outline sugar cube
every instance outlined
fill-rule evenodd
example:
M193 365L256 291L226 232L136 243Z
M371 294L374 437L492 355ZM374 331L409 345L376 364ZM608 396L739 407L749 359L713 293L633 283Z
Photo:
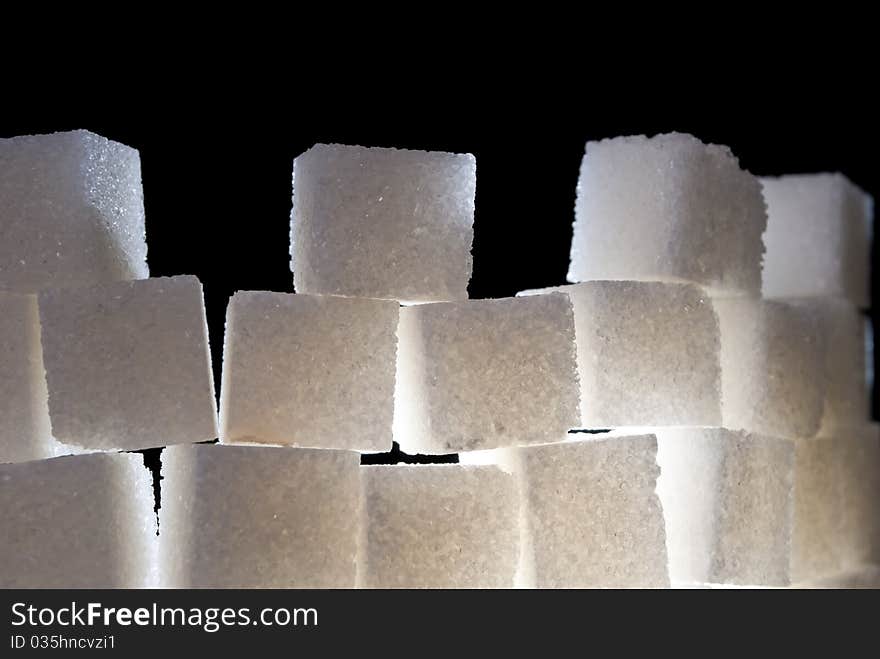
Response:
M514 477L493 466L432 465L363 466L365 529L363 560L358 579L363 587L390 588L500 588L513 586L519 553L518 501Z
M570 301L565 294L556 293L539 296L429 304L401 308L400 317L394 428L394 438L405 452L438 454L556 440L580 422L573 314Z
M53 435L61 441L86 448L127 450L214 439L218 432L202 287L195 277L181 276L104 284L88 287L47 290L39 295L43 355L48 387L50 416Z
M35 292L48 287L87 285L108 281L148 278L143 200L139 154L136 150L83 130L0 139L0 252L0 290Z
M0 466L0 588L140 588L150 586L157 539L151 474L144 466L142 456L135 454L95 454L65 457Z
M221 442L228 443L250 442L308 447L382 451L391 450L398 315L398 304L394 301L262 292L237 292L231 300L227 312L221 399Z
M764 238L766 253L763 274L763 294L769 298L812 297L838 297L847 299L860 307L870 306L869 276L870 266L870 247L873 219L873 199L838 172L806 175L795 175L761 179L768 210L767 228Z
M174 588L345 588L354 587L360 503L359 455L355 452L305 449L203 445L179 445L162 450L162 502L160 512L160 549L161 585Z
M290 253L296 292L390 299L412 302L441 301L467 299L467 287L471 274L476 165L473 155L353 146L317 144L294 160Z
M841 563L845 569L853 569L868 564L880 564L880 437L876 423L851 430L848 434L842 434L841 479L843 490L841 494L842 502L840 509L841 521L840 533L841 549Z
M644 588L669 586L663 514L655 489L659 471L656 461L657 444L654 435L604 437L500 450L499 463L513 470L521 480L525 518L522 541L529 554L520 572L524 579L522 585L543 588L564 588L627 587Z
M710 300L703 290L694 285L653 282L596 281L521 293L527 295L558 291L568 294L573 304L580 385L582 428L618 428L628 426L719 425L721 421L720 343L718 322Z
M852 303L842 299L829 298L791 299L792 304L814 315L817 319L825 348L825 373L823 378L826 387L821 425L817 436L834 437L838 429L867 424L869 416L866 373L865 322L858 310Z
M825 342L819 318L815 310L772 301L742 298L714 298L713 303L719 318L721 331L722 410L723 427L779 437L813 437L819 429L822 418L825 394Z
M658 457L661 473L657 489L665 515L670 578L674 585L710 583L757 586L787 586L790 581L789 561L792 524L794 475L794 447L791 441L717 428L658 429Z
M727 147L703 143L689 134L671 133L653 137L633 136L588 142L581 166L577 189L574 226L568 282L596 280L655 280L698 283L717 293L758 295L761 285L762 234L766 226L766 212L759 181L743 169Z
M845 514L843 496L843 459L846 449L842 439L809 439L795 441L795 475L791 564L791 578L794 583L803 583L833 575L843 570L841 554L841 520Z
M35 296L0 292L0 462L17 462L49 457L53 454L47 403L46 385L43 370L38 310Z

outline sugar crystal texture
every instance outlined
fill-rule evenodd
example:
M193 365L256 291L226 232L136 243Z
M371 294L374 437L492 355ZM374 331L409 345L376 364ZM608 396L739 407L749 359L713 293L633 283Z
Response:
M214 439L217 435L217 421L201 283L193 276L179 276L46 291L39 295L43 356L48 386L49 410L53 434L59 441L87 448L127 450Z
M844 436L847 441L843 441L842 472L841 481L843 485L841 512L842 518L840 531L842 544L841 561L844 568L852 570L867 564L880 564L880 434L876 423L854 429Z
M799 440L795 444L795 479L793 524L791 558L791 574L793 583L802 583L834 575L844 570L842 551L844 508L844 461L846 454L845 440L835 438Z
M766 212L759 181L740 168L737 160L726 146L706 145L688 134L670 133L649 138L644 136L621 137L588 143L580 169L568 281L611 280L652 280L688 282L702 285L714 292L757 295L761 288L762 235L766 226Z
M436 465L363 466L365 529L364 561L359 574L359 583L364 587L389 588L495 588L512 587L519 557L519 505L514 477L493 466Z
M764 241L767 249L763 274L763 294L769 298L814 297L837 297L847 299L860 307L870 306L869 276L870 268L870 248L873 220L873 199L838 172L806 175L794 175L761 179L768 210L768 221Z
M418 302L466 299L471 272L476 165L473 155L353 146L317 144L294 160L290 254L295 287L297 293L327 294Z
M791 540L794 476L794 443L788 440L752 435L739 431L708 429L664 429L658 431L658 460L661 472L657 490L662 502L665 519L670 578L675 585L707 583L755 586L787 586L790 582L789 560Z
M394 438L405 452L436 454L554 441L580 423L574 327L571 303L565 294L555 293L538 296L419 305L400 309L397 383L395 395Z
M141 588L153 585L151 574L155 556L157 532L151 474L144 466L142 456L135 454L96 454L65 457L0 466L0 588Z
M0 290L35 292L48 287L87 285L108 281L148 278L143 198L139 155L136 150L86 131L78 131L0 139Z
M668 587L667 562L663 513L655 490L659 471L656 461L657 444L654 435L600 438L503 450L498 453L513 453L515 457L501 462L515 465L514 470L522 480L525 511L524 545L531 550L531 566L523 572L528 580L523 585L545 588L643 587Z
M650 282L595 281L580 284L520 293L528 295L558 291L568 294L573 304L576 333L581 400L582 428L618 428L628 426L721 425L720 343L718 321L709 298L702 289L693 285Z
M835 437L796 441L796 455L794 528L792 544L792 578L799 584L826 582L830 585L852 573L861 571L867 565L880 563L880 450L876 426L864 424L846 429L838 428Z
M398 304L394 301L262 292L237 292L231 300L227 312L221 402L221 441L225 443L259 443L372 451L391 450L398 315Z
M849 571L802 584L797 587L824 589L828 588L833 589L871 589L875 590L880 588L880 566L872 565L867 565Z
M741 298L717 298L713 301L721 326L722 414L724 427L780 437L812 438L819 430L823 412L826 386L825 339L817 310L778 302Z
M161 586L176 588L343 588L354 587L360 503L359 455L348 451L205 445L180 445L162 450L162 505L160 511L160 546Z
M833 437L841 430L866 424L870 416L866 378L865 322L858 310L852 303L842 299L828 298L791 299L792 304L816 316L825 346L825 374L823 378L826 385L823 414L818 436Z
M43 370L38 311L36 297L32 295L22 295L0 292L0 462L19 462L53 456L51 433L48 413L46 385Z

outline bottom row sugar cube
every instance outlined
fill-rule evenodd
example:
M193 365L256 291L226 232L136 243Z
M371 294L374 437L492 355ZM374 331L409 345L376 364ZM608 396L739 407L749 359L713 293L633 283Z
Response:
M657 490L662 502L666 525L670 580L673 585L724 584L751 586L786 586L790 583L789 561L794 473L794 446L790 441L717 428L658 430L658 460L661 472Z
M861 427L831 439L788 440L717 428L670 428L638 436L608 435L462 454L460 465L359 466L359 455L351 451L211 445L181 445L164 449L158 539L150 475L137 454L90 454L0 466L0 587L88 587L487 588L532 587L545 588L835 585L851 582L880 561L880 440L876 427Z
M840 576L858 572L873 563L880 563L880 442L876 426L853 427L833 438L795 441L796 457L791 565L793 584L804 585L824 581L832 582Z
M669 585L663 512L655 490L659 471L656 460L657 440L653 434L627 437L601 437L548 444L463 454L461 458L468 462L496 464L516 475L522 504L520 530L523 555L518 571L517 586L531 588L665 587Z
M359 454L347 451L204 445L183 445L166 448L162 454L162 480L159 559L162 586L180 588L347 588L354 587L360 503Z
M519 559L519 503L516 483L513 476L493 466L447 465L396 465L363 467L365 525L358 585L370 588L512 588Z
M93 454L0 465L0 588L142 588L156 585L157 531L151 475L139 454Z

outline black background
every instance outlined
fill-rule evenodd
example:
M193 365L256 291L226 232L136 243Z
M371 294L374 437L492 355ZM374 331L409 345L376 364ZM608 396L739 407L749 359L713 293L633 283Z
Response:
M877 132L869 108L857 100L819 94L796 102L725 104L725 98L699 98L676 109L653 100L649 108L640 98L611 107L586 101L541 103L526 97L501 111L479 106L425 111L425 106L403 104L387 110L338 104L333 111L265 110L217 107L189 111L181 108L107 116L89 115L73 120L0 123L0 137L85 128L140 150L147 225L148 260L152 276L196 274L204 284L216 387L219 392L225 310L229 297L237 290L293 291L288 252L292 159L316 142L385 146L473 153L477 160L477 190L473 248L474 268L469 290L471 298L510 296L523 289L566 283L578 167L587 141L610 136L678 131L690 132L704 141L730 145L743 167L758 175L839 170L874 196L878 195ZM371 461L395 461L402 456L395 454L366 458Z

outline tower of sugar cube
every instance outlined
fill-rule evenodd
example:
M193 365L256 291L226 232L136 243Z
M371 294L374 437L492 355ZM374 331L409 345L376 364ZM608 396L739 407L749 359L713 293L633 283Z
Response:
M202 288L196 277L149 278L139 152L85 130L0 139L0 342L0 463L4 471L0 503L4 511L0 581L8 587L128 587L156 585L158 577L158 548L152 479L140 456L115 452L216 439L217 419Z
M867 427L864 325L858 311L868 303L867 280L872 200L838 174L759 180L741 169L728 148L704 144L685 134L607 139L587 144L578 182L569 278L575 284L554 289L568 293L574 304L581 389L581 414L584 428L646 427L655 431L662 474L657 486L663 506L671 583L719 583L745 585L783 585L823 577L823 571L855 569L857 561L836 560L848 551L840 543L864 546L871 524L847 539L823 519L841 517L846 468L834 469L853 442L871 456L875 440ZM817 499L834 510L811 512ZM871 486L850 484L861 497ZM814 458L827 448L833 459ZM816 436L846 441L808 440ZM867 437L861 446L854 436Z
M220 412L220 443L252 450L238 454L243 462L274 445L295 455L310 449L350 455L391 450L393 440L409 453L437 454L556 439L578 424L573 318L569 300L562 295L545 300L468 300L467 288L471 273L476 165L473 155L397 149L318 144L294 160L290 253L296 293L237 292L227 310ZM360 467L357 583L364 587L512 587L519 554L519 501L512 476L492 467L421 466ZM351 585L347 576L337 583Z
M765 235L766 253L762 287L764 298L761 322L769 328L780 322L783 313L798 321L801 331L776 336L770 348L778 357L776 379L767 383L788 405L759 415L761 423L780 423L779 433L792 439L795 446L794 506L790 570L793 583L807 584L862 570L868 564L880 562L879 526L876 514L876 484L880 475L880 458L876 428L869 425L867 336L872 336L862 311L870 306L870 244L873 220L873 199L841 174L792 175L760 179L768 208L768 225ZM814 381L818 386L804 385L804 377ZM815 341L815 349L804 349Z

